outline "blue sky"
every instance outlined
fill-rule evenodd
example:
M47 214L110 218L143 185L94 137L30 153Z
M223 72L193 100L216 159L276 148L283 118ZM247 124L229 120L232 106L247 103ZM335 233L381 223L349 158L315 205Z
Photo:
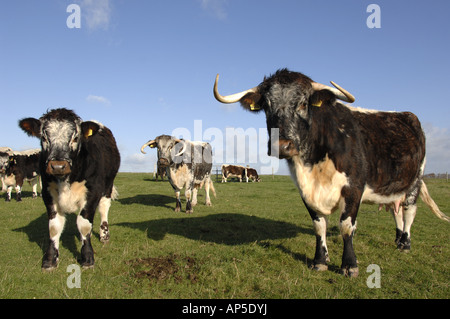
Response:
M0 99L2 126L0 145L19 150L39 147L39 141L24 134L16 124L23 117L40 117L48 108L65 107L72 109L85 120L98 120L110 128L115 135L122 157L121 171L143 172L152 171L157 152L147 148L147 155L141 154L139 148L148 140L162 134L182 133L221 145L225 148L227 132L244 132L245 143L236 142L235 151L217 150L215 164L232 161L239 162L237 153L244 152L244 161L257 168L275 166L277 173L287 174L285 164L265 155L267 134L264 115L244 112L238 104L222 105L214 100L212 91L215 75L220 72L220 91L224 94L234 93L257 85L267 76L284 67L304 73L315 80L327 84L332 79L357 97L354 105L379 110L411 111L419 117L427 136L427 172L450 172L450 104L447 94L450 87L450 18L450 4L449 0L417 1L365 1L355 0L331 1L199 0L160 1L140 0L35 0L1 1L0 10ZM81 28L69 28L65 22L72 12L65 12L70 3L81 7ZM369 28L366 22L371 13L366 9L372 2L380 7L381 28Z

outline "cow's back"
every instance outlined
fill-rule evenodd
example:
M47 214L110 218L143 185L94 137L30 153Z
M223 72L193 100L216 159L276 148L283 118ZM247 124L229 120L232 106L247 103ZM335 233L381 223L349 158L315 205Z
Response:
M361 136L367 162L367 168L368 178L367 183L377 194L386 195L406 191L420 175L425 156L425 137L418 118L413 114L409 112L381 112L367 113L355 112L355 117L360 123Z

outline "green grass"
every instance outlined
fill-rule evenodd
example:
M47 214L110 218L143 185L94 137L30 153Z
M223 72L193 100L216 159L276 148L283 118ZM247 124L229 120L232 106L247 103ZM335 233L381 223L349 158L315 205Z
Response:
M114 182L119 191L119 199L113 203L110 212L111 241L104 246L98 239L99 215L95 217L93 243L96 263L94 269L81 271L81 288L67 288L68 266L78 262L80 247L75 214L68 215L60 246L60 263L57 269L49 273L41 271L41 259L47 244L47 219L42 199L32 199L29 185L25 187L22 202L0 200L0 298L234 298L449 298L450 269L449 264L449 223L437 219L420 200L417 216L412 229L412 251L408 254L400 253L395 246L395 226L392 216L384 211L378 212L376 205L362 205L358 217L358 227L354 241L355 250L359 263L359 277L350 279L338 274L343 246L338 227L338 212L329 217L328 246L331 260L328 271L319 273L308 269L314 254L315 240L309 216L292 181L286 176L263 176L263 183L215 183L217 198L212 197L212 208L204 205L204 190L199 191L199 202L192 215L174 212L175 204L174 194L168 182L153 181L150 174L120 173ZM450 183L444 180L427 180L429 191L444 213L450 215ZM381 289L369 289L366 282L371 273L365 272L370 263L381 267Z

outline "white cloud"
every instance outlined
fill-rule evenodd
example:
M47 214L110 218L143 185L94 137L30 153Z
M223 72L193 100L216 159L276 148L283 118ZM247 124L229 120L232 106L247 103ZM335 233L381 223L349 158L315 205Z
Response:
M220 20L225 20L227 17L227 13L225 9L225 5L227 4L227 0L200 0L202 9L215 17Z
M146 155L139 153L134 153L132 154L125 154L121 160L121 164L120 171L123 172L154 172L156 165L157 159L157 155L149 153Z
M81 9L81 15L84 22L88 29L92 30L96 29L100 29L107 30L110 24L112 9L111 10L110 0L82 0L80 5Z
M106 98L102 96L91 95L87 95L89 96L85 99L89 102L100 103L105 105L109 105L111 104L109 100Z
M436 127L426 122L423 126L426 136L426 144L427 160L425 172L428 173L443 173L450 172L450 131L446 128L442 128Z

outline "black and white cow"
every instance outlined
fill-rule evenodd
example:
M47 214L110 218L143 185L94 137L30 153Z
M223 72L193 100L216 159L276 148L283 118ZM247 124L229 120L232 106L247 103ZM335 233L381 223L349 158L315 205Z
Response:
M111 202L117 195L113 182L118 171L120 163L120 155L114 137L110 130L99 122L91 121L82 121L73 111L63 108L48 111L40 119L26 118L19 121L19 125L27 134L40 138L42 151L39 164L42 181L42 196L47 210L49 221L49 245L42 262L42 269L49 270L54 268L58 265L59 247L59 240L65 224L65 214L80 211L77 220L77 226L81 236L82 245L81 250L81 265L86 269L94 266L94 252L91 244L92 228L94 216L97 206L101 216L100 237L101 242L107 242L110 237L108 221L108 214Z
M337 99L352 103L355 99L351 94L332 82L336 89L313 81L303 74L283 69L278 71L254 88L228 96L220 95L217 88L218 76L214 85L214 94L217 100L223 103L233 103L239 101L244 109L255 112L264 111L270 138L269 143L269 155L286 159L293 179L313 221L316 238L316 250L314 260L314 270L327 270L328 252L326 241L326 217L336 210L341 211L340 228L344 243L341 268L344 274L350 276L358 276L358 266L352 243L355 230L357 213L361 202L369 202L397 207L397 213L393 213L396 222L398 249L409 251L410 247L410 231L416 212L416 201L419 194L435 215L444 220L449 221L448 217L441 212L430 196L422 178L425 164L425 136L418 119L413 113L371 111L342 104Z
M240 183L244 177L248 183L247 173L246 172L246 167L239 165L224 164L221 166L222 176L222 183L226 183L228 178L232 178L235 177L239 179Z
M6 201L11 201L11 196L12 188L16 187L16 201L22 201L22 188L24 182L29 182L32 187L32 197L37 198L37 186L39 182L39 167L40 149L34 149L20 152L18 151L10 152L7 165L6 165L4 181L7 189Z
M166 169L168 179L175 192L176 198L176 205L175 212L179 212L181 208L180 193L181 189L185 188L186 204L186 213L193 213L193 208L197 203L197 195L198 189L204 186L206 193L206 205L211 207L211 202L209 194L210 187L215 196L215 190L210 176L212 167L212 149L210 144L206 142L199 142L180 139L166 135L162 135L145 143L141 148L141 152L145 154L144 148L148 146L152 148L157 147L158 155L158 164Z
M6 169L9 162L9 157L12 151L12 149L8 147L0 147L0 176L2 184L2 192L3 192L7 191L7 187L4 180L5 176Z

